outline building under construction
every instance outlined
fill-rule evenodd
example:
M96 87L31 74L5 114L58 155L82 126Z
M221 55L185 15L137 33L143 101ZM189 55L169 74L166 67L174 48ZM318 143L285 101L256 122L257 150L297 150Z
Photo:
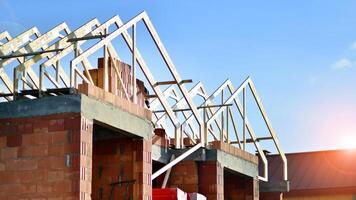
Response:
M72 32L65 22L42 34L35 26L14 38L7 32L0 33L0 99L0 199L44 199L48 200L91 199L205 199L263 199L262 195L279 194L273 199L281 199L281 194L289 191L287 160L252 80L249 76L240 85L233 85L234 80L227 80L209 94L202 83L181 77L147 14L143 12L124 23L116 16L103 23L96 19L91 20ZM164 65L160 66L150 66L137 46L137 38L143 30L148 33L144 39L153 43ZM269 179L268 151L276 152L273 162L278 163L279 178ZM248 116L261 117L266 132L253 131L255 126ZM258 115L247 112L247 101L256 105ZM128 54L122 55L116 46L119 38ZM169 72L167 76L152 73L162 66L161 71Z

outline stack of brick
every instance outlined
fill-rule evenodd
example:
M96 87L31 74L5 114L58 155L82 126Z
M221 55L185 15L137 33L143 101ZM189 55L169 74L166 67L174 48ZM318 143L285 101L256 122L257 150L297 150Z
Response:
M132 83L131 66L114 58L114 59L109 57L108 62L108 80L109 84L108 87L108 91L123 98L126 98L123 88L124 87L128 95L132 99ZM89 69L89 73L93 81L95 86L102 88L104 88L104 58L98 58L98 69ZM136 85L137 95L136 93L137 100L137 104L144 107L145 103L145 94L144 83L140 80L136 79ZM115 67L114 63L116 64L122 80L122 84L119 80Z
M9 119L0 119L0 150L1 154L0 161L0 199L4 199L49 198L78 199L80 187L79 186L79 178L80 174L79 169L80 139L81 118L79 114L69 113L38 117Z
M152 139L152 144L158 145L162 147L167 148L169 147L169 138L166 133L164 129L162 128L157 128L154 130L154 134L155 134Z
M98 141L94 143L93 168L93 181L92 188L93 190L92 199L139 199L151 199L151 176L152 172L151 153L151 145L150 141L135 139L109 139L111 140Z

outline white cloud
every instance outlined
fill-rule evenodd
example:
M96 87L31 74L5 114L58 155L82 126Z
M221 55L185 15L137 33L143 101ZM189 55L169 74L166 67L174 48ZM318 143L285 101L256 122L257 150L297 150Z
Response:
M352 67L354 63L349 59L345 58L343 58L337 61L333 64L332 63L331 68L337 70L341 69L350 68Z

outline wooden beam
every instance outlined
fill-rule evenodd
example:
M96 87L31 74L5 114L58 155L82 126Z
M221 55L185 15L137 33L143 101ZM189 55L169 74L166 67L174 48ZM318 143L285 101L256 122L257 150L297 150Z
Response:
M71 38L66 41L69 42L75 42L85 40L99 39L107 37L107 36L111 34L103 34L101 35L88 36L77 38Z
M145 98L157 98L159 96L155 95L145 95Z
M246 139L246 143L251 143L258 142L264 140L271 140L274 138L270 137L258 137L260 138L256 138L254 141L252 138ZM239 141L233 141L230 143L235 144L239 143ZM244 141L240 141L241 143Z
M34 52L19 54L12 54L10 55L0 56L0 59L7 59L21 57L31 56L47 53L54 52L58 52L64 50L63 48L59 49L47 50L42 51Z
M176 81L162 81L161 82L157 82L155 83L156 87L158 85L167 85L178 84L178 82ZM190 83L194 82L191 80L193 79L186 79L181 81L180 80L179 84Z
M196 108L198 109L210 108L219 107L227 106L231 106L234 104L220 104L216 105L212 105L200 106ZM192 110L189 108L185 108L183 109L177 109L171 110L174 112L190 111ZM161 113L166 111L164 110L156 110L158 111L153 111L153 113Z
M161 189L162 188L166 188L167 183L170 175L171 171L172 168L169 168L165 174L164 180L163 181ZM170 160L171 163L175 158L175 156L173 153Z

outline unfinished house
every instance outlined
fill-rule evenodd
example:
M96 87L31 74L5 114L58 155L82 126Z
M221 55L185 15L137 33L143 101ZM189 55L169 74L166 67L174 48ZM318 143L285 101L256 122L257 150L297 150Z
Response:
M73 31L64 22L43 34L35 26L14 38L7 32L0 33L0 157L0 199L53 199L60 200L79 199L83 200L122 199L138 200L163 199L206 199L213 200L232 199L257 200L263 191L282 193L288 191L287 160L253 82L249 77L235 88L232 80L226 80L211 93L207 92L202 82L192 83L192 79L182 79L147 14L142 12L124 24L117 15L102 24L96 19L91 20ZM282 175L279 180L270 181L266 151L276 152L282 167L278 168Z

